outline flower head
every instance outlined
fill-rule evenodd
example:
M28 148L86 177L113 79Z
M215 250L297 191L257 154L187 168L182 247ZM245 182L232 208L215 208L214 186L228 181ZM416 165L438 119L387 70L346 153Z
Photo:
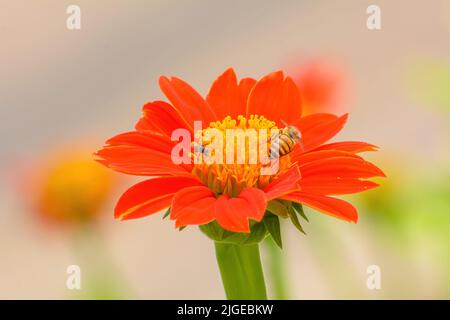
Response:
M170 207L170 218L175 221L177 227L215 223L227 231L249 233L253 223L262 221L267 210L281 217L288 216L294 203L301 203L325 213L347 221L357 222L357 211L351 204L330 196L354 193L373 188L378 184L365 179L384 175L380 169L363 159L358 153L376 150L376 146L363 142L353 141L326 143L343 128L348 115L338 116L321 113L302 117L301 95L295 83L281 72L270 73L258 81L247 77L238 81L234 69L227 69L213 84L205 99L185 82L177 78L160 77L159 85L169 102L158 101L147 103L143 108L143 116L137 123L134 131L120 134L108 140L105 146L95 154L97 161L114 170L128 174L154 177L130 187L120 198L115 209L115 217L123 220L141 218ZM202 147L208 144L208 131L215 130L214 141L223 139L225 143L214 150L217 155L222 148L226 156L231 151L244 151L241 161L221 162L208 161L196 162L195 142L187 154L182 155L190 161L173 161L173 151L180 142L172 140L172 133L181 128L188 132L192 139L199 136L203 138ZM277 161L277 169L269 174L262 172L269 165L259 157L252 161L251 151L255 148L248 141L240 145L226 135L229 129L237 129L246 136L256 131L255 138L272 137L270 132L280 132L278 145L280 152ZM284 137L287 127L299 130L302 143L295 143ZM194 123L200 123L202 127L198 129Z
M59 154L53 154L51 160L39 167L39 171L36 175L32 182L33 194L37 196L33 200L36 210L45 221L67 224L79 224L91 222L96 218L104 204L110 195L114 185L114 178L112 174L94 162L88 157L86 152L74 151L63 155Z
M303 107L303 114L310 114L322 112L338 112L344 110L344 105L348 99L349 95L349 89L350 85L348 76L341 64L336 62L332 63L324 60L316 59L307 62L301 65L293 74L293 78L301 92Z

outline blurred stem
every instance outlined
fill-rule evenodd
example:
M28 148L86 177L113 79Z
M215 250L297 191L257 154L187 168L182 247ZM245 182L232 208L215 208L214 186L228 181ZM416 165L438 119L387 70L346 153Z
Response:
M118 299L127 296L128 288L115 263L109 252L107 245L102 235L99 227L94 222L80 227L73 235L72 239L74 251L81 267L82 277L82 298L89 299Z
M246 299L255 300L266 300L267 297L258 244L246 245L242 245L228 244L219 242L215 242L216 256L220 271L224 288L226 293L227 299L232 300L242 300Z
M273 293L274 299L280 300L284 300L289 299L288 286L287 279L285 275L287 274L286 269L284 256L281 249L278 247L271 237L267 237L263 243L264 248L267 255L268 265L269 284L272 289Z

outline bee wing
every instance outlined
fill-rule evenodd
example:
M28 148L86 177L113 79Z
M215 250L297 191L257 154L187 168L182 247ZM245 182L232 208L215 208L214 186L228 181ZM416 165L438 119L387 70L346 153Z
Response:
M280 133L279 132L275 132L271 134L270 139L273 140L275 140L278 136L279 138Z
M298 140L300 141L298 143L302 151L305 151L304 145L302 140Z
M194 152L202 152L203 148L204 147L198 144L194 144Z
M295 126L291 126L291 128L293 128L296 132L300 139L302 138L302 134L300 130Z

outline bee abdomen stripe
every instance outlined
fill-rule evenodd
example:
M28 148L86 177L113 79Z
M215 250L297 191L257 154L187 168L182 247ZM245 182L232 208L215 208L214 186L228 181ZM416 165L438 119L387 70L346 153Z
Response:
M294 142L292 138L286 135L281 135L280 140L284 141L290 148L294 145Z

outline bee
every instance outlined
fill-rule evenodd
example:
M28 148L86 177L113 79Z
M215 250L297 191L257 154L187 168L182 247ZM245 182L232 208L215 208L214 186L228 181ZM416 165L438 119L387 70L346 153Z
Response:
M274 132L271 136L270 159L281 157L288 154L293 151L294 147L299 144L303 150L303 145L301 139L301 132L294 126L288 125L285 121L281 120L281 121L285 127L277 132Z
M206 147L202 145L198 144L194 144L194 153L206 153L207 151Z
M200 161L202 154L204 157L208 157L211 155L211 151L207 146L196 143L194 145L194 154L196 157L197 161Z

